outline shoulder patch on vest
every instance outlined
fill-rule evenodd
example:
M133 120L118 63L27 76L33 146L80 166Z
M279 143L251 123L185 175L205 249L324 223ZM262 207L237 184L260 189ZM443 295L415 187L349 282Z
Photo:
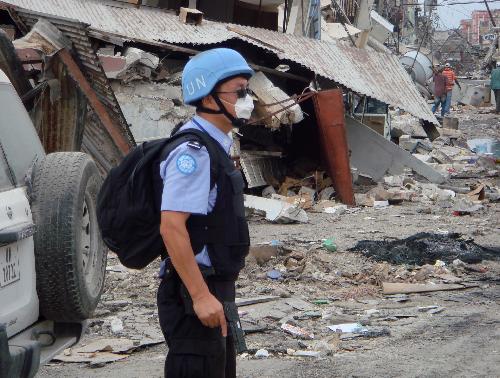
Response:
M187 146L194 149L199 150L202 148L201 142L200 144L198 141L191 141L187 143Z
M197 168L197 163L194 157L188 154L183 154L178 157L176 162L177 170L181 173L185 175L189 175L195 172Z

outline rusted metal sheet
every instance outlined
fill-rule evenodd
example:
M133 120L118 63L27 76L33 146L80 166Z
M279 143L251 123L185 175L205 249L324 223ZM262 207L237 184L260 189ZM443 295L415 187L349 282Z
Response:
M328 174L332 179L334 187L339 196L340 200L345 204L350 205L355 205L354 193L352 183L345 125L344 107L341 89L333 89L326 91L318 92L313 98L316 117L320 135L321 135L320 141L322 145L323 152L328 168Z
M94 159L99 169L102 174L108 173L110 169L118 164L121 159L121 155L116 146L109 142L109 137L107 133L103 133L101 124L94 112L90 111L87 115L82 143L82 151L90 154Z
M50 84L45 87L38 103L35 108L35 112L36 116L34 122L44 148L47 153L59 151L71 151L80 150L84 127L84 122L87 111L87 102L75 83L71 80L67 80L67 71L63 63L53 59L51 69L55 79L50 80Z
M100 99L112 113L114 120L121 126L121 132L128 140L131 147L135 143L124 116L114 94L106 77L96 53L91 44L88 33L88 26L80 22L73 20L62 19L59 17L51 17L46 14L43 18L47 20L56 27L72 42L74 51L82 67L83 73ZM26 25L31 28L41 17L38 15L17 11L17 13Z
M207 45L224 42L233 39L239 39L274 53L281 59L295 62L323 77L334 81L362 95L366 95L407 111L415 116L437 124L437 120L409 77L394 55L355 48L342 41L325 42L263 29L205 21L200 25L189 25L181 23L175 14L152 8L137 8L116 3L108 3L89 0L83 2L76 0L4 0L0 2L26 8L17 10L23 19L51 15L49 18L62 18L75 19L88 24L92 30L129 39L176 44ZM69 23L61 19L60 23Z
M114 143L124 155L130 150L130 145L124 136L120 131L115 122L111 117L108 111L95 93L91 86L74 60L68 50L62 49L57 54L58 58L63 62L72 78L78 83L79 87L85 95L92 108L104 127L111 137Z

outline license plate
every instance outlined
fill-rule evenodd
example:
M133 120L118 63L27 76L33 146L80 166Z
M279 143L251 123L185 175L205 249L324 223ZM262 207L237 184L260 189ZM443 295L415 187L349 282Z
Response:
M0 287L6 286L20 280L20 271L19 258L18 245L1 247L0 248Z

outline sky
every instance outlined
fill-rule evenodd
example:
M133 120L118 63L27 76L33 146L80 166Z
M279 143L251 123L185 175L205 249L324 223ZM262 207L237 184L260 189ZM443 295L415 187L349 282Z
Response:
M473 10L486 10L485 3L481 4L475 4L442 6L438 6L438 14L441 20L439 29L443 30L458 27L461 19L470 18ZM438 0L438 4L444 3L459 2L463 2L468 0L449 0L445 1L441 0ZM500 2L494 2L489 4L490 9L496 9L500 8Z

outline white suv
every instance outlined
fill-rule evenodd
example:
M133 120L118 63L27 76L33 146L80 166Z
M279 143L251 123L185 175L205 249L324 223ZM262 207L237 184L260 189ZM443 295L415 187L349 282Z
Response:
M100 236L96 219L95 203L101 180L96 165L88 155L77 152L59 152L46 155L36 131L18 95L7 76L0 69L0 348L0 377L30 377L35 375L40 364L50 360L54 355L78 341L84 328L85 320L91 316L99 300L104 284L106 253Z

